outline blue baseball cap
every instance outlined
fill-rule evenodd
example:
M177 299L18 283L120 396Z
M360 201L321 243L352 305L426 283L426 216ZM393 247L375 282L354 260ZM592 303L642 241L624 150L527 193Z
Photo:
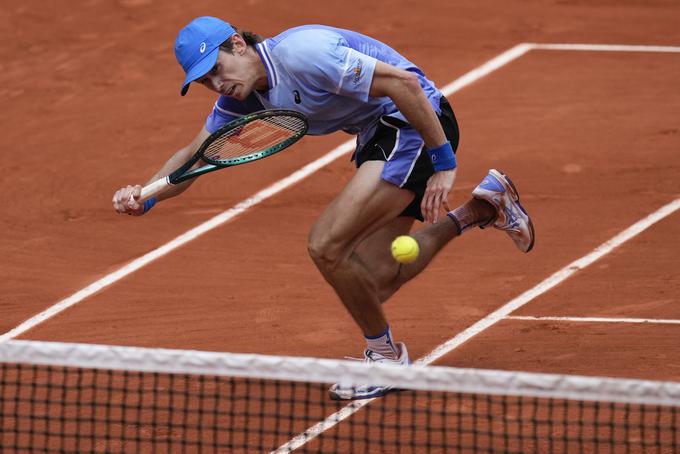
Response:
M175 52L176 58L185 71L186 75L181 91L183 97L188 90L190 83L201 77L210 71L216 63L219 51L219 45L228 39L236 33L235 29L226 22L214 17L205 16L196 18L180 31L175 41Z

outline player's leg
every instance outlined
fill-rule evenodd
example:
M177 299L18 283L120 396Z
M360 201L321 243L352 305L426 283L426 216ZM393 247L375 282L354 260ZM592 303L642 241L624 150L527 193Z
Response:
M395 364L408 364L409 360L406 345L393 342L387 321L384 315L377 292L377 284L354 250L365 238L389 224L413 199L413 193L386 182L380 178L385 162L371 161L363 164L349 183L322 214L313 227L309 239L309 251L318 269L333 288L346 308L362 331L367 341L367 348L364 353L366 360L372 362L389 362ZM390 387L337 383L328 390L332 399L361 399L381 396L390 391Z
M433 167L427 154L424 150L422 139L416 131L396 116L385 116L381 120L372 139L366 143L357 156L358 163L374 160L386 161L380 178L413 193L414 197L409 205L393 220L359 244L356 252L372 274L381 301L385 301L403 284L421 272L441 248L457 235L456 226L450 218L443 218L436 224L429 225L413 234L420 246L420 254L416 261L406 266L401 266L391 258L390 243L396 236L409 233L415 219L423 220L420 206L427 182L434 172ZM453 110L445 98L441 98L439 119L446 136L455 151L459 140L458 126ZM479 206L474 204L469 211L476 216L491 216L492 207L486 207L481 215L473 209Z
M405 364L410 362L405 344L394 342L381 306L385 284L377 281L385 276L399 276L399 269L396 262L389 257L389 242L394 236L408 232L413 222L413 218L397 216L407 207L414 196L412 192L387 183L380 178L384 165L382 161L370 161L363 164L348 185L322 214L310 233L309 246L310 254L318 268L335 291L362 331L367 341L367 348L364 353L366 361ZM345 384L337 383L328 390L332 399L361 399L382 396L392 389L384 386ZM446 220L428 227L429 235L420 239L423 244L429 244L422 255L431 257L458 233L454 222ZM386 267L380 271L370 269L373 265ZM420 269L426 266L425 260L421 258ZM381 243L384 247L384 252L377 249Z
M415 196L422 197L428 178L435 172L424 147L424 142L417 131L396 114L382 117L371 138L358 150L356 158L359 168L357 174L320 217L310 235L310 253L320 271L332 286L366 337L378 336L388 328L380 306L381 300L377 293L384 287L373 278L377 275L365 267L355 252L356 247L369 236L389 224L395 224L388 230L406 232L395 228L402 221L394 221L401 213L413 217L420 216L419 200L412 206ZM442 98L440 120L445 133L455 149L458 139L458 130L454 115L446 100ZM433 248L433 254L423 253L424 257L431 256L446 243L441 239ZM428 260L424 258L420 261L423 269ZM444 232L445 228L438 226L432 229ZM395 273L390 270L386 270L388 276ZM417 215L410 214L415 208Z
M390 297L404 284L422 272L438 252L454 238L476 227L484 228L490 226L505 231L513 241L519 250L526 253L533 248L535 235L532 221L524 208L520 203L518 192L511 180L499 170L491 169L486 177L474 190L472 198L451 212L437 223L427 225L411 234L419 244L420 253L416 261L407 265L399 264L391 258L390 245L395 237L409 233L415 219L421 217L419 207L422 196L417 195L407 209L400 216L369 236L357 246L356 252L359 259L371 273L376 286L379 299L384 302Z
M429 224L413 233L409 233L416 218L406 215L398 217L368 237L357 246L356 253L359 259L372 274L373 279L376 283L378 296L381 302L385 302L404 284L412 279L425 269L438 252L452 240L466 231L473 227L489 223L495 215L495 211L490 204L476 199L472 199L451 212L449 216L441 218L437 224ZM406 265L397 263L391 256L390 244L398 235L410 234L419 244L420 252L417 259L413 262ZM421 198L417 197L415 201L419 202Z
M358 258L371 275L377 286L377 292L379 300L383 302L389 297L386 293L388 289L392 288L399 275L402 266L392 258L390 247L392 242L397 236L409 234L414 223L415 219L408 216L398 216L387 224L363 240L357 247L355 251ZM420 257L428 252L424 249L419 256Z
M321 215L311 230L308 247L312 258L320 272L333 288L365 336L370 337L380 335L388 328L377 292L377 284L355 252L355 247L368 236L391 222L410 202L413 197L412 193L381 180L381 174L384 163L379 161L371 161L363 164L345 188Z
M356 156L358 172L348 185L323 214L314 227L310 236L310 252L317 266L339 296L369 341L369 349L389 335L389 331L381 306L381 300L378 292L382 286L374 279L375 274L362 263L355 250L359 244L369 236L391 223L408 208L416 193L410 186L418 185L424 190L425 184L434 171L419 133L396 114L382 117L371 138L363 143ZM446 100L442 99L442 115L440 119L445 127L445 132L453 145L457 145L457 126L451 110ZM394 231L406 232L405 227L400 227ZM394 271L387 270L388 274L394 275ZM380 341L372 342L375 337Z

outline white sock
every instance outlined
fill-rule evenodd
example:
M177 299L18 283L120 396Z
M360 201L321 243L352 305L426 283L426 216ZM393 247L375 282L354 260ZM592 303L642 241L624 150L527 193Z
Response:
M392 339L390 327L389 327L381 334L374 337L364 336L367 342L368 349L390 359L398 359L400 353L397 346L395 344Z

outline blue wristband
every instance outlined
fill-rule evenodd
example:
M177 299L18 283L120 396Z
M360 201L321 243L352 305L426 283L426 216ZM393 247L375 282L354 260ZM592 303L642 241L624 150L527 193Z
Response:
M432 149L428 149L427 151L431 159L435 171L451 170L456 168L457 166L455 155L449 142L447 141L442 145Z
M144 208L143 213L145 213L149 211L155 205L157 201L156 197L152 197L144 202L143 207Z

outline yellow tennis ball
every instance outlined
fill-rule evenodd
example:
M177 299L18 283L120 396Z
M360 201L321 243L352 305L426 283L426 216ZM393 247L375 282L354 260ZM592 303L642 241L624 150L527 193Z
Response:
M392 255L397 262L405 264L411 263L415 261L419 254L419 246L416 240L410 236L406 235L399 236L392 242L391 247Z

